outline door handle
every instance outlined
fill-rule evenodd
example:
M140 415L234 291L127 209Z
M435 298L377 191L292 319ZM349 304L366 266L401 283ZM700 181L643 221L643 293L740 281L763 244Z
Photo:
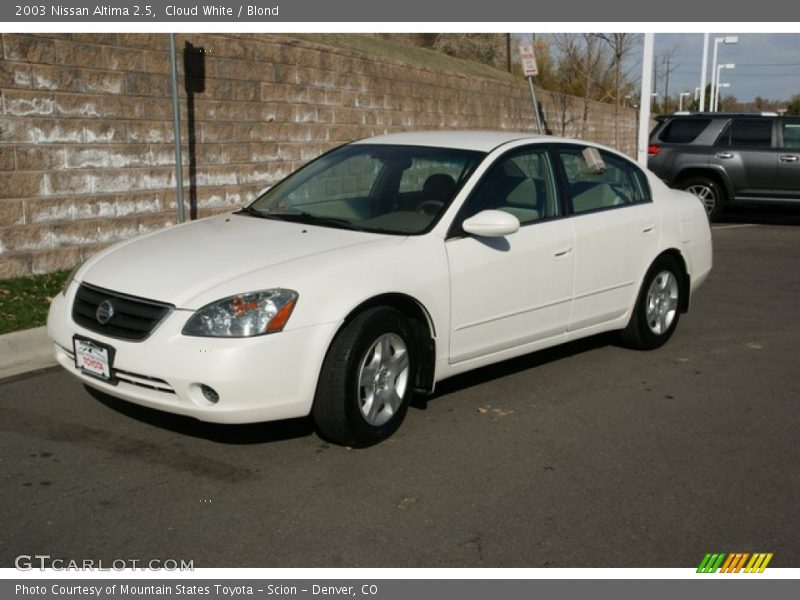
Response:
M779 155L779 160L782 162L797 162L798 160L798 156L789 154Z
M558 251L554 254L555 257L559 257L564 256L572 252L573 249L572 246L568 246Z
M652 232L655 228L655 224L650 224L648 225L642 229L642 232L646 234Z
M730 152L719 152L715 154L716 157L722 159L729 159L734 157L734 154Z

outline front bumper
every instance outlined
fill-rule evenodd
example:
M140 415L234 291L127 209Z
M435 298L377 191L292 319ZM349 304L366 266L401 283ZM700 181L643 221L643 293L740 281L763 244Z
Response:
M217 423L248 423L306 416L311 410L319 374L326 351L340 324L330 323L251 338L229 339L182 336L181 331L192 311L174 310L145 341L135 342L108 337L80 326L71 319L72 301L78 285L73 283L65 294L60 294L51 302L46 331L53 341L56 360L67 370L86 384L111 396L152 408ZM72 338L76 334L115 348L113 367L117 375L116 385L85 374L75 367ZM212 388L220 395L217 403L211 403L202 395L201 384Z

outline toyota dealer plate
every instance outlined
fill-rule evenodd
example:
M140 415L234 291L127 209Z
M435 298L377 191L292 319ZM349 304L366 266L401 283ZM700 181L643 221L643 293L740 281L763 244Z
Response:
M112 376L112 366L114 350L109 346L81 337L76 336L73 338L75 357L75 366L84 373L110 382Z

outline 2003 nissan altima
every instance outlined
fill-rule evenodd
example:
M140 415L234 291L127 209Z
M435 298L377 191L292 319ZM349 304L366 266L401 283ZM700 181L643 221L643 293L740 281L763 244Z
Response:
M389 134L345 145L304 166L238 212L181 225L118 244L85 261L52 303L47 326L59 363L87 384L110 395L153 408L220 423L256 422L311 415L323 438L361 447L385 439L401 424L413 392L431 392L436 382L458 373L599 332L618 330L627 344L648 350L668 341L693 294L711 270L712 252L708 221L702 204L689 193L673 190L621 154L590 143L540 136L483 132Z

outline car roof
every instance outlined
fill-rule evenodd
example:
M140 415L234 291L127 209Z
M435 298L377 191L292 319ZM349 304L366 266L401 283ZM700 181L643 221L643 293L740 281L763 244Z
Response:
M488 152L504 144L517 140L544 141L563 141L576 142L576 140L569 140L542 135L518 132L490 131L419 131L388 134L358 140L355 144L386 144L413 145L461 149Z
M779 117L778 113L766 111L764 112L678 112L668 115L656 115L656 120L661 121L676 118L728 118L735 117L770 118Z

